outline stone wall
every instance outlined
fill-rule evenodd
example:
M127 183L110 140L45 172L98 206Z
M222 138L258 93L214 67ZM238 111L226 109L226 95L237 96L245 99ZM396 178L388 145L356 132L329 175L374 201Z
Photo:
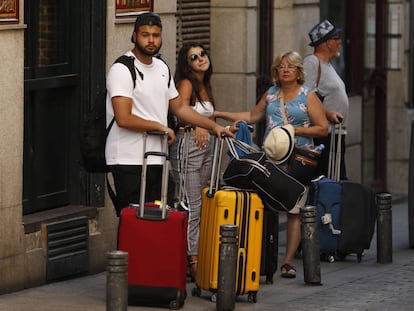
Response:
M22 23L18 24L0 26L0 58L2 62L0 80L1 89L0 104L0 223L0 273L1 277L0 292L16 290L23 287L21 282L24 274L24 245L22 221L22 204L23 134L23 122L24 114L23 110L24 64L24 27Z

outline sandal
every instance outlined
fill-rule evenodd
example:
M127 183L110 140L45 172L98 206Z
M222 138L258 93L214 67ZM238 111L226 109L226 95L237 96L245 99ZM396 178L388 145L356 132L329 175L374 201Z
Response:
M281 266L281 277L286 278L295 278L296 276L296 269L291 265L286 263Z

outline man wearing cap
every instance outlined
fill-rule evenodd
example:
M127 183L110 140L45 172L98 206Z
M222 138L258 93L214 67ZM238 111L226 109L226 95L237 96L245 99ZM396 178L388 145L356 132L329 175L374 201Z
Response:
M341 38L342 29L336 28L329 20L324 20L316 25L310 30L309 35L311 41L309 45L314 47L314 53L304 58L305 85L311 89L316 89L322 99L328 121L332 124L337 124L342 122L343 133L341 139L342 146L341 149L341 164L340 175L341 179L346 179L346 172L344 156L345 154L345 139L346 129L349 107L349 103L344 82L331 64L332 60L340 56ZM330 143L330 136L326 137L319 137L314 139L315 145L324 144L325 148L322 152L322 154L319 166L320 174L327 175L328 171ZM336 135L336 142L339 136Z
M222 133L233 136L231 132L209 119L198 114L189 105L184 105L175 86L168 67L165 62L156 57L162 45L162 24L159 15L152 12L144 12L137 16L131 38L134 48L124 54L133 58L136 75L135 87L129 69L124 64L114 63L109 70L106 83L107 91L106 111L107 115L107 126L114 117L115 121L108 134L106 145L106 161L113 175L117 198L116 211L118 215L121 209L131 203L139 203L141 171L143 159L143 131L160 131L167 132L169 137L168 141L171 145L175 140L174 130L168 127L167 116L169 111L188 124L193 124L210 130L220 137ZM162 165L160 157L150 157L147 162L148 166L147 185L151 185L147 190L145 197L147 201L160 200ZM162 151L159 137L149 136L147 140L147 150L156 151Z

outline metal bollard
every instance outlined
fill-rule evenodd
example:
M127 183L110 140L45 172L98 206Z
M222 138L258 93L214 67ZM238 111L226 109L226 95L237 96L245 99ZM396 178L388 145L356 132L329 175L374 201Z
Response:
M235 309L235 296L236 274L237 264L238 242L238 226L232 225L220 225L220 238L219 259L218 280L218 284L216 304L216 310L221 311L230 311Z
M386 193L376 194L377 212L377 263L392 263L392 212L391 207L392 198L391 194Z
M128 253L121 251L111 251L113 252L108 252L107 257L108 262L107 265L107 273L106 296L106 311L126 311L128 306Z
M319 241L316 218L316 206L305 206L300 209L301 217L301 232L302 256L304 272L304 280L306 284L315 285L321 285L320 258Z

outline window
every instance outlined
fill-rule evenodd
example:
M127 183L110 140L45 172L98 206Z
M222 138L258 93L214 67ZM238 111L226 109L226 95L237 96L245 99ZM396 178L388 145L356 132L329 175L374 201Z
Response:
M208 51L210 48L210 0L202 0L198 1L190 0L177 0L177 12L176 16L177 20L177 53L185 41L186 42L191 41L196 41L203 44Z

